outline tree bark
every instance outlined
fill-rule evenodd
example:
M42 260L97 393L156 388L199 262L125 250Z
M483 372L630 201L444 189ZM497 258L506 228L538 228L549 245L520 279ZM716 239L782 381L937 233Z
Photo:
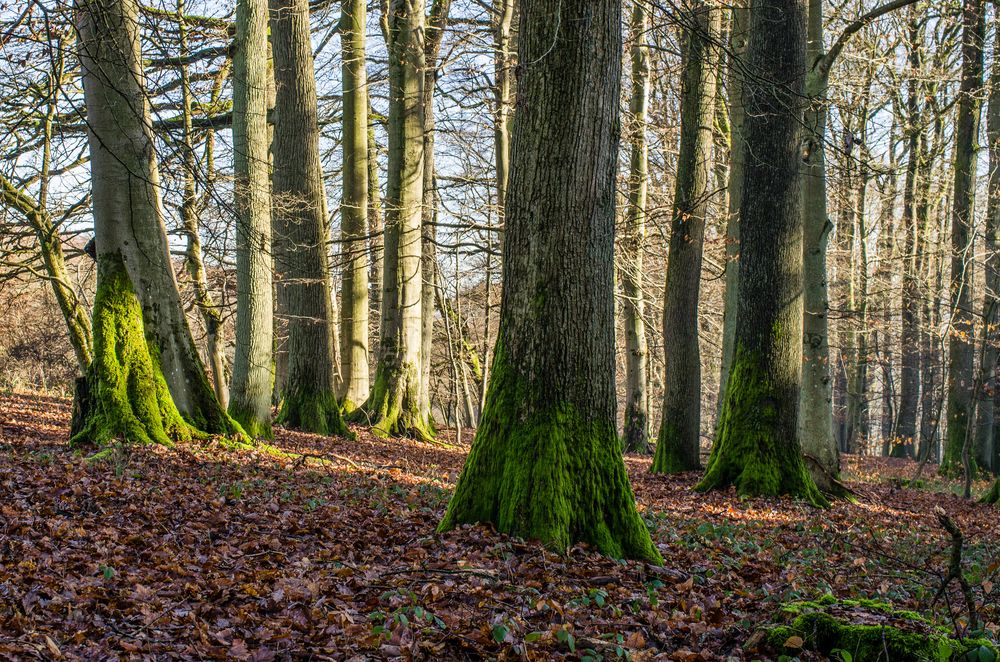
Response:
M539 541L562 552L575 542L587 543L613 557L662 561L636 509L620 450L616 417L614 330L614 230L621 60L621 4L613 0L522 0L519 29L518 110L514 120L510 184L507 192L500 330L486 407L470 454L440 528L446 530L463 523L490 522L500 531Z
M630 160L628 182L628 202L626 210L624 235L621 241L622 266L620 270L623 298L622 314L625 331L626 376L625 380L626 398L623 435L625 451L644 454L649 453L649 411L647 385L648 355L644 315L645 305L642 285L648 176L647 112L650 84L649 50L647 34L649 20L644 0L633 0L630 28L632 42L631 55L631 92L628 136L630 145Z
M236 11L236 40L233 74L233 112L234 190L237 220L236 243L237 299L236 340L229 411L254 436L270 438L272 393L275 378L273 346L274 340L271 205L271 187L269 177L269 132L267 124L268 52L268 20L266 0L238 0Z
M86 376L91 406L79 417L70 443L105 444L117 438L136 443L169 443L202 432L238 434L243 430L220 408L205 374L184 315L169 256L159 191L159 179L148 107L144 93L138 30L138 7L134 0L80 0L77 4L79 49L88 119L98 271L98 289L93 312L94 345L93 360Z
M721 28L721 12L706 4L692 3L689 7L689 27L686 31L681 104L681 136L669 243L663 319L665 388L661 422L652 469L655 473L671 473L697 469L701 466L700 456L701 364L698 331L698 313L705 221L711 195L710 186L714 137L715 100L718 63L716 44Z
M373 433L382 436L397 435L432 440L429 411L422 409L420 396L422 323L422 222L424 151L423 87L424 79L424 0L397 0L388 7L388 28L390 105L388 122L389 152L384 247L384 291L379 363L368 401L354 416L355 420L371 422Z
M324 435L348 435L336 394L335 315L329 278L328 229L325 191L320 160L316 89L310 33L308 0L270 0L270 19L276 90L273 157L275 271L285 290L285 309L279 308L278 313L287 319L288 372L278 421L289 426Z
M942 471L957 472L967 465L964 453L968 446L973 412L974 367L973 270L973 218L975 197L976 157L980 118L983 69L984 8L982 0L966 0L963 5L962 72L955 129L953 205L952 204L950 298L951 314L947 387L947 433L942 460ZM974 470L974 458L967 463Z
M365 39L367 9L365 0L343 0L341 24L343 96L343 161L341 219L343 266L341 276L341 363L344 387L342 402L344 413L350 413L367 399L369 391L369 285L367 238L369 218L369 160L368 91L366 70Z
M702 491L735 485L740 495L797 495L817 505L826 504L803 463L797 425L802 355L802 265L803 253L800 168L805 69L806 9L803 0L751 0L747 67L757 75L744 81L746 159L742 189L755 195L743 197L740 209L740 261L739 292L733 360L707 472L697 487Z

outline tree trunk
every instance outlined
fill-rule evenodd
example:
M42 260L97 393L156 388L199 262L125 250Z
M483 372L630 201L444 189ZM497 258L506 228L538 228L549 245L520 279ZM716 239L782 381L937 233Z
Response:
M1000 62L995 57L992 69L987 114L987 143L989 150L989 177L985 237L986 250L985 269L985 284L982 319L983 331L981 359L981 381L977 406L977 421L975 435L975 460L980 467L992 470L996 474L1000 469L994 462L996 440L993 435L995 412L994 398L997 392L997 365L1000 352L996 328L1000 322ZM1000 30L995 35L995 44L1000 47Z
M751 0L747 67L757 75L744 81L746 159L742 191L755 193L743 197L740 209L740 257L739 294L733 358L711 457L699 491L735 485L740 495L790 494L803 497L815 504L826 504L803 463L797 426L802 354L802 263L803 253L800 179L802 104L805 77L806 9L803 0Z
M193 117L189 67L184 65L180 67L183 127L182 141L184 172L184 186L181 213L184 232L186 236L185 264L194 292L195 303L205 326L208 361L211 369L214 392L221 406L228 407L229 391L225 367L224 344L222 340L223 326L220 310L213 300L209 288L202 255L198 211L198 197L196 183L196 158L192 122ZM188 38L184 0L177 0L177 14L181 59L186 58L189 54Z
M962 75L955 128L954 177L951 235L950 305L952 310L949 343L947 414L948 425L941 470L948 472L960 472L966 464L963 451L969 446L974 384L973 253L974 236L973 223L976 171L976 157L980 118L983 69L984 10L982 0L967 0L963 6ZM969 458L969 466L974 470L974 459Z
M628 137L630 145L630 163L628 181L628 204L626 210L624 235L620 243L622 253L620 275L623 297L623 321L625 329L626 399L623 434L625 452L645 454L649 452L648 394L647 389L648 354L644 316L645 305L642 284L648 173L647 111L650 83L649 49L647 41L648 15L644 0L633 0L630 28L632 42L631 55L631 93Z
M719 391L717 407L720 414L725 397L725 391L733 354L736 313L738 302L738 287L740 244L740 227L739 210L742 203L742 192L745 156L744 110L743 99L744 72L749 12L746 0L739 0L733 4L730 37L728 95L730 137L727 222L726 227L726 252L722 350Z
M450 9L450 0L434 0L429 17L424 46L425 62L423 93L424 127L423 200L421 223L422 261L422 292L420 410L427 412L429 426L433 428L430 381L432 364L436 279L437 280L436 228L438 204L434 150L435 128L434 97L438 74L437 63Z
M371 422L373 433L381 436L408 435L427 440L433 438L428 411L422 409L420 396L422 323L422 228L424 133L423 103L424 61L424 0L400 0L391 4L388 15L390 104L388 125L389 153L384 246L384 292L379 364L369 398L362 410L355 413L355 420Z
M254 436L271 438L271 409L274 380L274 334L271 239L271 190L269 178L269 132L267 124L268 50L268 20L266 0L240 0L237 4L236 35L233 75L233 113L234 189L237 220L236 244L237 296L236 340L229 411Z
M913 456L920 385L919 319L920 305L917 265L917 232L916 209L919 166L924 151L919 100L922 91L917 75L921 68L921 61L919 45L922 33L917 9L912 9L911 14L908 45L910 66L914 75L909 79L906 106L906 126L908 157L905 176L902 219L903 243L903 269L900 305L901 313L900 342L901 361L900 400L894 442L889 454L895 457Z
M310 37L308 0L270 0L270 19L276 90L273 151L274 169L272 177L274 194L275 271L285 290L286 309L277 312L287 319L288 370L279 421L289 426L324 435L348 435L336 395L335 316L329 279L328 234L324 186L320 161L316 90Z
M809 105L805 111L805 154L802 177L804 255L802 391L800 396L799 433L807 467L818 486L825 491L834 491L834 480L839 474L839 453L833 433L832 388L829 342L829 296L826 259L829 234L832 229L827 210L826 169L825 143L828 112L828 64L824 57L822 0L810 0L807 33L807 68L806 91Z
M165 443L189 437L197 431L232 434L243 432L220 408L205 374L185 318L170 261L159 193L159 176L153 148L149 110L144 92L138 32L138 7L134 0L79 0L77 7L80 57L88 119L98 271L98 285L93 314L94 343L93 360L86 376L91 406L80 415L71 443L105 444L116 438L139 443Z
M378 147L376 140L370 100L370 90L369 88L367 104L369 120L367 139L368 151L367 161L368 175L368 206L367 210L368 232L370 239L369 248L371 257L370 268L370 330L372 319L378 326L370 332L369 347L374 346L377 352L380 345L380 339L383 307L382 305L384 289L383 276L384 262L384 229L382 217L381 190L379 179Z
M342 402L344 412L349 413L366 400L369 392L369 283L367 246L369 197L368 91L365 54L366 0L343 0L341 24L343 99L343 162L341 216L341 229L343 260L341 279L341 364L344 387Z
M682 84L681 135L669 245L663 318L665 387L662 417L652 471L670 473L698 469L700 465L701 364L698 331L698 312L705 220L711 194L710 186L714 130L716 82L718 67L716 43L721 29L721 12L706 4L691 4L685 39L685 62Z
M614 230L621 60L621 4L613 0L522 0L519 37L518 111L514 121L511 177L507 193L501 321L486 407L470 454L440 528L446 530L463 523L486 522L511 535L538 540L560 551L582 541L613 557L662 561L637 511L621 454L616 419L614 328Z

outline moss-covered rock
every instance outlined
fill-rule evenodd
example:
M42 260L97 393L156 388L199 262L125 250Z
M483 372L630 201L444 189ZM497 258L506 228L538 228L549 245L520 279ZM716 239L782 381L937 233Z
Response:
M947 628L939 627L915 612L896 609L887 603L871 600L839 600L829 595L815 601L789 603L782 608L782 617L790 622L768 628L762 642L768 649L792 655L803 649L831 655L838 651L846 652L854 662L905 661L997 660L997 648L986 639L955 640Z

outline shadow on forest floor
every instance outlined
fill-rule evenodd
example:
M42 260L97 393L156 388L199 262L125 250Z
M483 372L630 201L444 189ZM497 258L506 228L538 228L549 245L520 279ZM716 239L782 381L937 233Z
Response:
M57 398L21 394L0 396L0 658L135 659L452 659L717 659L745 657L742 647L757 626L773 618L783 603L831 594L885 600L899 607L925 611L948 561L949 539L936 523L932 507L941 505L966 534L966 566L989 630L999 626L1000 511L936 491L898 488L890 478L913 475L915 463L850 457L847 474L859 500L822 511L785 499L740 500L731 492L700 495L690 491L698 475L650 476L648 458L626 458L639 504L666 562L663 567L616 562L576 547L565 557L478 526L443 534L434 533L468 450L375 438L361 429L356 442L278 430L275 447L310 457L289 458L262 451L229 451L214 443L134 449L93 464L66 447L70 405ZM932 617L950 623L943 603Z

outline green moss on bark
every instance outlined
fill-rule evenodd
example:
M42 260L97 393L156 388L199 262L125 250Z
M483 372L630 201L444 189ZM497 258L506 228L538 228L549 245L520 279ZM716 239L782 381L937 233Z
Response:
M369 425L374 435L385 438L392 437L410 437L429 443L436 441L432 422L419 411L418 383L417 367L406 363L399 369L387 368L383 366L379 368L366 403L349 414L347 418L350 422Z
M93 311L94 357L87 373L88 404L70 441L72 445L93 444L101 447L117 439L130 443L172 445L174 441L187 440L198 433L182 417L173 403L158 360L158 352L148 344L144 332L141 306L121 258L116 255L100 257L100 278Z
M783 395L770 383L758 359L751 353L737 348L728 378L725 400L719 414L715 441L705 474L696 489L702 492L734 485L740 496L771 496L788 495L804 499L819 508L830 505L816 486L804 463L798 438L784 439L776 435L780 414L776 403Z
M980 501L985 504L1000 505L1000 477L994 481L994 482L990 490Z
M261 420L252 412L240 406L234 402L231 402L228 411L228 416L232 418L241 428L246 434L255 439L262 439L273 440L273 428L270 420Z
M354 436L349 430L341 413L341 406L332 392L321 393L299 391L285 394L277 420L278 424L308 432L330 436L339 436L351 438Z
M621 453L621 444L612 422L592 421L570 404L555 402L543 410L527 410L526 403L532 401L511 369L506 365L503 349L498 345L484 413L470 453L439 530L446 531L464 523L492 523L501 532L540 542L562 553L573 544L581 541L612 557L663 563L638 512Z
M661 426L655 450L653 462L651 468L651 473L659 473L672 474L695 470L701 467L697 453L692 457L690 452L683 447L684 442L676 427L665 418Z
M772 627L767 632L765 643L768 648L793 654L799 652L799 647L786 648L785 643L794 637L802 639L802 648L829 655L836 650L847 651L855 662L875 662L887 660L931 660L943 662L961 658L966 652L984 649L996 655L996 649L989 641L978 639L967 639L960 641L951 638L947 630L936 627L917 613L897 610L886 604L868 600L837 600L830 596L815 602L792 603L782 610L795 616L791 624ZM891 616L895 622L910 621L914 624L912 630L890 625L860 625L844 622L827 612L834 605L851 608L861 608Z

